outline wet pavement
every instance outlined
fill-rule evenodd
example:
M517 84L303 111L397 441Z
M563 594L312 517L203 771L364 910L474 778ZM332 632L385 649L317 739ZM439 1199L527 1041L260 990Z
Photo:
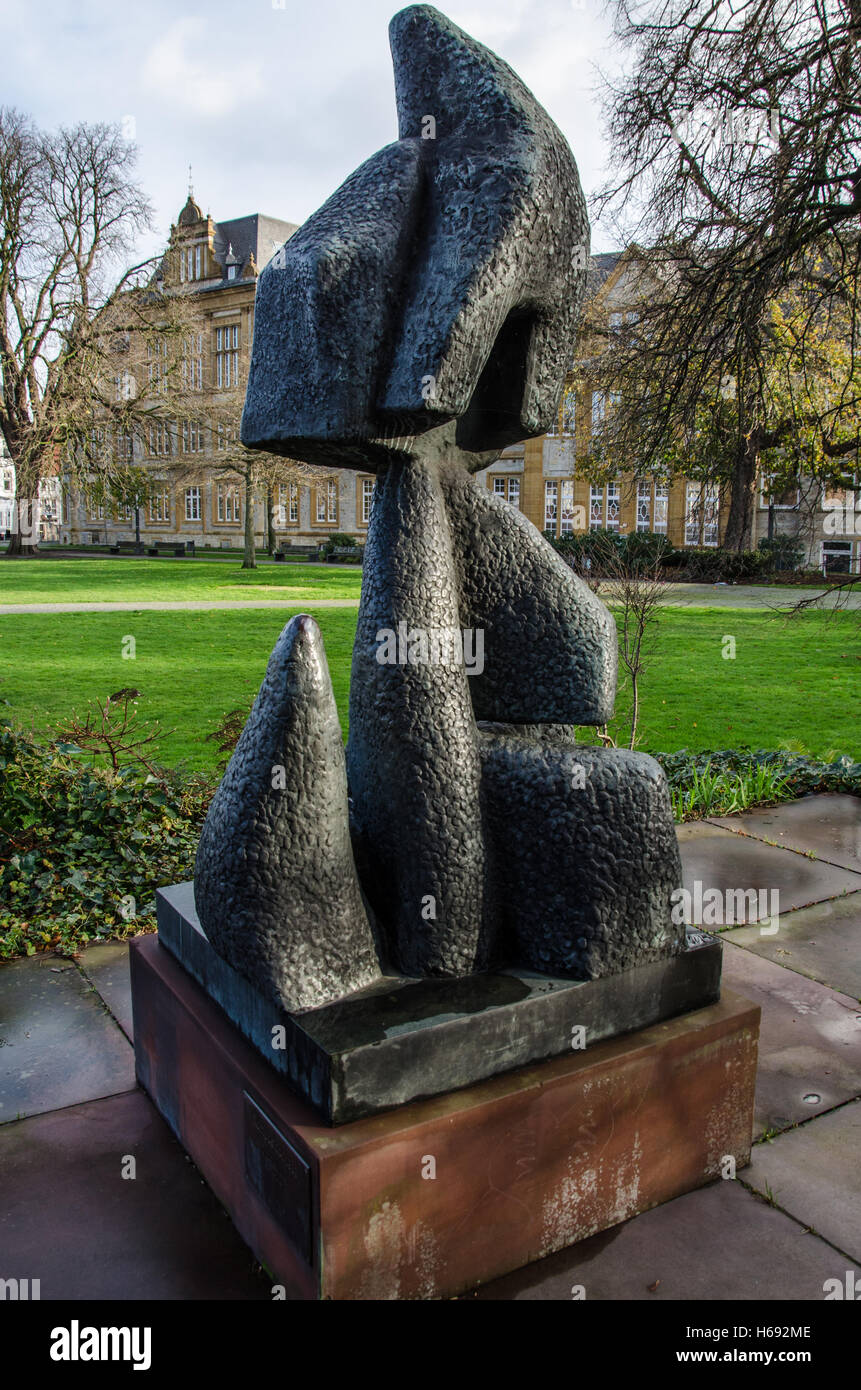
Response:
M767 810L680 827L679 838L692 904L716 887L728 920L705 928L723 931L725 983L763 1006L752 1163L732 1180L712 1183L466 1295L486 1300L571 1300L581 1287L589 1300L822 1300L825 1281L861 1273L861 806L853 797L826 794ZM42 1299L269 1299L270 1283L166 1125L135 1082L127 946L113 943L88 947L75 962L39 955L0 968L0 1277L40 1279Z

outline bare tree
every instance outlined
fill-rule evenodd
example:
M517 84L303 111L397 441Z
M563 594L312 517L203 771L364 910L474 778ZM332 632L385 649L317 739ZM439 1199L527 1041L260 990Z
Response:
M636 748L640 740L639 728L643 679L653 652L657 635L661 605L665 602L668 585L661 563L664 548L644 543L638 546L637 541L647 542L647 538L631 535L620 545L620 538L607 534L591 533L589 544L577 548L567 557L571 566L610 606L616 623L622 676L619 692L627 706L622 714L617 713L613 731L607 725L597 731L598 740L606 746Z
M150 225L150 205L133 177L136 150L111 126L82 124L50 134L39 130L21 113L0 108L0 427L16 470L16 512L10 554L34 554L38 535L32 523L41 481L67 468L88 474L114 455L111 443L138 409L133 363L116 368L117 348L141 342L151 331L153 301L160 297L153 285L154 261L123 268L140 233ZM163 367L168 372L172 351L165 348ZM165 305L162 315L170 320L174 311Z
M636 423L639 460L649 465L691 459L703 476L722 477L731 487L725 545L740 550L750 544L757 462L770 449L803 455L812 437L823 474L859 445L859 378L857 369L861 106L861 5L855 0L672 0L614 0L617 36L632 54L625 76L607 89L614 178L597 196L598 212L644 246L644 289L638 323L617 343L618 434L623 438Z
M242 568L252 569L257 567L254 518L255 502L259 496L267 507L263 531L274 530L274 493L279 487L300 486L329 476L325 470L285 457L245 448L238 437L243 395L239 390L228 390L203 399L197 397L187 408L195 407L202 426L216 442L216 447L200 458L185 456L178 450L167 471L178 486L216 479L241 491L244 523Z

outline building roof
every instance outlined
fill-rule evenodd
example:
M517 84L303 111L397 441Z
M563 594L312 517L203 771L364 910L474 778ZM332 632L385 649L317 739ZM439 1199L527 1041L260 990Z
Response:
M624 253L620 251L598 253L590 256L587 272L587 296L592 297L613 272Z
M252 215L221 222L215 223L214 256L224 270L229 263L245 266L252 254L258 270L262 269L298 228L297 224L259 214ZM232 247L232 261L227 260Z

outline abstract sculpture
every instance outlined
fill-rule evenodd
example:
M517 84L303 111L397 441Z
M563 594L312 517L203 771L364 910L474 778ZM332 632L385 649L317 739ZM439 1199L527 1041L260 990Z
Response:
M611 615L522 515L475 484L471 476L511 443L544 433L555 416L585 288L589 228L575 162L561 133L509 67L428 5L414 5L394 17L391 28L400 139L367 161L290 240L259 278L253 351L242 430L243 443L322 465L376 472L353 662L346 764L319 632L310 617L293 618L276 645L263 686L204 826L194 878L199 919L214 949L269 999L290 1012L327 1004L395 970L408 977L459 976L512 966L570 979L597 979L683 950L685 929L671 921L670 896L682 878L666 782L658 765L645 755L576 744L576 725L603 725L613 710L617 643ZM464 661L464 633L482 650L470 673Z

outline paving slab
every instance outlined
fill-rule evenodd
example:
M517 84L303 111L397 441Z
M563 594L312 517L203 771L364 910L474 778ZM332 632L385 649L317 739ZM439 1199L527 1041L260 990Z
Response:
M777 1205L837 1247L854 1261L861 1261L861 1103L855 1101L754 1148L751 1166L740 1176L762 1194L770 1190Z
M77 958L77 965L87 979L97 991L130 1041L133 1042L133 1027L128 942L109 942L88 946Z
M762 1007L754 1123L754 1135L785 1130L861 1095L861 1015L857 1001L728 942L724 939L723 983Z
M727 817L708 817L708 823L806 854L811 853L818 859L849 869L861 871L861 798L847 794L826 793L813 795L774 807Z
M0 1123L126 1091L135 1086L134 1055L126 1037L105 1009L97 993L73 963L57 957L40 955L0 966Z
M478 1289L466 1297L489 1300L572 1302L574 1288L583 1287L586 1301L678 1300L703 1302L737 1300L766 1301L789 1299L807 1301L824 1300L823 1284L830 1278L844 1279L848 1261L816 1235L806 1233L798 1223L746 1190L739 1181L725 1180L683 1196ZM854 1273L861 1268L849 1262Z
M776 890L779 895L779 912L784 912L861 890L861 874L785 849L776 848L752 837L734 833L720 826L698 820L679 826L677 830L684 872L684 885L693 896L698 882L702 896L716 888L722 896L724 924L747 924L770 917L771 893ZM744 904L726 895L764 890L762 900L749 900ZM701 922L708 929L713 929L707 918ZM696 911L689 916L699 926Z
M780 915L777 934L763 933L758 925L732 928L722 932L722 938L861 1001L861 891L853 894Z
M41 1280L41 1300L271 1299L271 1287L221 1207L144 1093L139 1090L0 1127L0 1169L3 1175L0 1214L0 1277ZM135 1178L121 1176L128 1159L135 1159Z

